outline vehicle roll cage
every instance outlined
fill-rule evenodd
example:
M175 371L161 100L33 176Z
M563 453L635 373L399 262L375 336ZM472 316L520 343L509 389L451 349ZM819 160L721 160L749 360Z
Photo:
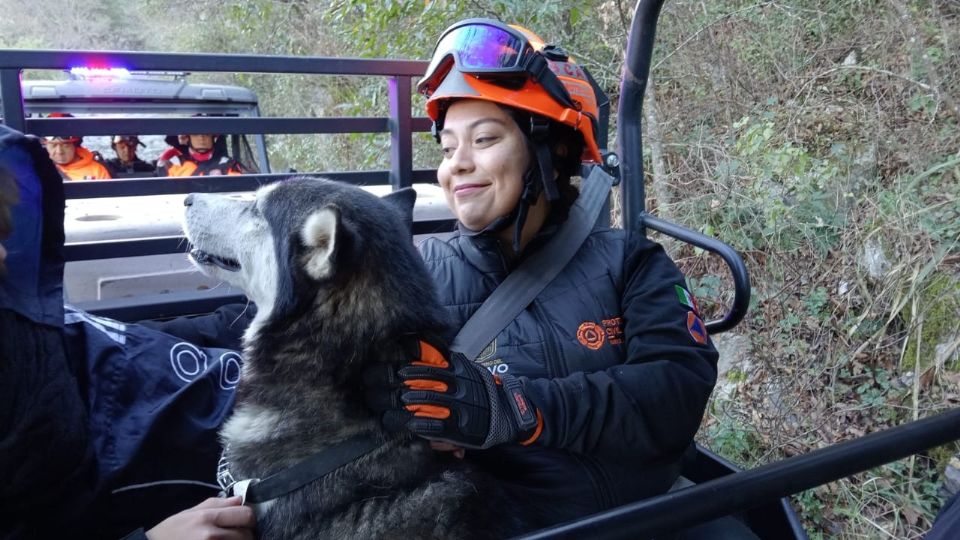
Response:
M435 171L412 169L412 132L429 132L430 120L411 115L412 78L421 76L428 63L420 61L245 55L148 53L131 52L3 50L0 55L0 96L4 123L14 129L39 136L81 134L88 135L196 133L293 134L390 133L390 170L311 173L358 185L391 185L394 189L435 180ZM388 82L389 117L318 118L238 118L234 117L105 119L25 119L20 82L22 69L62 69L78 65L122 66L130 70L385 76ZM642 538L770 504L773 500L907 456L933 446L960 439L960 408L925 419L744 472L730 475L533 534L526 538ZM658 16L664 0L638 0L630 34L618 110L618 143L624 228L645 233L648 228L719 254L731 269L735 289L734 300L723 318L706 324L713 334L732 328L745 316L750 298L750 282L745 265L735 250L722 242L648 214L645 207L642 144L642 102L649 72ZM173 181L162 179L123 179L106 182L66 182L65 190L68 199L254 190L259 186L289 176L283 173L231 176L193 177ZM236 293L207 291L202 296L193 292L104 301L78 306L89 311L125 320L168 317L181 314L209 312L225 302L237 300ZM70 244L64 249L68 261L89 260L182 252L186 245L181 236ZM414 234L451 230L454 223L450 220L415 221Z
M50 136L75 134L94 135L189 133L303 134L390 133L390 170L301 173L308 176L321 176L358 185L390 185L395 189L435 181L435 170L414 170L412 166L412 132L429 132L431 123L428 118L414 118L411 113L412 79L421 75L426 66L423 61L293 57L250 55L180 54L134 52L9 50L0 55L0 95L4 123L13 129L40 136ZM377 75L387 77L390 115L386 117L305 118L273 117L95 118L26 118L20 81L23 69L66 69L76 65L121 66L132 71L179 71L236 72L333 75ZM260 186L290 176L286 174L249 174L239 177L188 177L173 182L165 179L118 179L107 182L67 182L64 187L67 200L148 195L251 191ZM242 299L236 290L227 289L200 293L176 293L80 303L76 307L98 314L123 320L161 318L209 311L221 304ZM184 251L186 244L181 235L130 240L70 243L64 247L67 262L175 253ZM452 230L453 220L418 220L413 227L414 235Z

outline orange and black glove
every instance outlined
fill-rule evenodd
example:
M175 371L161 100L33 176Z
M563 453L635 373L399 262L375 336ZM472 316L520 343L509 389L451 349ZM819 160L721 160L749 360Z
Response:
M520 381L511 376L495 376L482 366L455 352L446 359L434 346L420 340L417 358L395 370L389 366L381 366L365 374L368 406L382 414L382 421L385 428L391 431L406 429L428 439L447 442L461 447L485 449L502 443L519 441L523 444L531 444L540 434L542 423L540 414L527 399Z

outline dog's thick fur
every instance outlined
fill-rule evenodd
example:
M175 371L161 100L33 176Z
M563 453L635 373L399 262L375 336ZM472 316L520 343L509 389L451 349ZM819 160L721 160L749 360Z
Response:
M372 363L404 361L403 346L412 336L436 334L443 326L443 317L421 259L413 247L409 231L415 193L407 189L380 199L358 188L326 180L295 178L259 189L253 202L212 195L193 194L186 200L185 229L200 269L243 289L259 309L244 338L244 362L234 413L220 431L234 478L265 478L357 433L374 433L383 443L371 453L294 492L266 504L257 523L262 538L459 538L499 536L482 509L486 505L475 476L459 460L431 450L425 442L408 435L385 434L374 414L364 407L361 371Z

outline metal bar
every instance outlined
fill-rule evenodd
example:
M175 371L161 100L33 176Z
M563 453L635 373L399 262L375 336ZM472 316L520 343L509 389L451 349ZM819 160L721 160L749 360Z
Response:
M453 219L431 219L429 220L418 220L413 223L412 234L416 235L425 234L430 234L450 232L455 229L456 221Z
M268 171L272 170L270 166L270 161L266 147L266 140L263 134L256 134L254 138L256 142L257 161L260 166L260 170L264 171ZM261 117L261 113L259 105L256 105L254 114L257 118Z
M750 526L751 530L761 538L807 539L807 536L795 511L790 504L790 499L785 497L757 507L744 513L743 518ZM697 444L695 458L691 461L684 460L681 474L686 478L696 483L700 483L741 472L741 468L704 447Z
M657 21L664 0L638 0L627 44L627 55L622 78L618 118L618 149L621 159L621 195L623 211L623 224L625 229L642 231L642 215L645 210L644 180L642 146L642 106L647 80L649 73Z
M705 249L720 256L725 261L731 272L734 283L734 299L732 305L722 319L705 323L709 333L719 333L733 328L744 318L749 308L751 289L749 277L745 264L737 252L733 248L719 240L653 216L644 212L641 216L639 223L641 227L647 227L683 241Z
M155 178L120 179L108 181L74 181L63 183L67 200L135 196L185 194L196 192L214 193L252 191L263 185L295 176L321 177L360 186L379 185L388 185L390 181L390 171L376 170L372 171L359 171L337 172L251 174L236 176L179 177L174 179L165 177ZM417 169L412 172L411 179L417 183L436 183L436 169Z
M13 129L21 132L25 132L25 117L22 98L22 90L20 84L20 69L2 69L0 72L0 101L2 101L2 113L3 123L7 126Z
M67 136L81 133L85 136L106 136L122 134L215 133L274 134L328 134L351 133L385 133L391 131L390 119L385 117L331 117L321 118L229 117L177 118L145 117L134 119L104 118L38 119L26 119L26 132L42 136ZM419 131L430 131L430 121L426 118L408 120L408 129Z
M64 245L64 256L66 261L76 261L93 260L175 253L186 251L188 244L184 236L170 236L168 237L149 238L143 239L73 243Z
M389 125L391 136L391 184L394 190L404 187L409 187L412 183L412 162L411 81L409 77L391 77L388 81L388 89L390 109L390 120Z
M151 178L119 179L108 181L71 181L64 184L65 195L68 200L137 196L184 194L196 192L210 193L252 191L261 186L289 176L277 174L259 174L255 175L187 177L179 178Z
M426 71L427 62L414 60L375 60L371 59L218 54L94 51L59 51L0 49L0 69L12 68L29 69L61 69L90 66L123 68L128 70L161 71L186 71L268 73L419 77Z
M797 456L643 501L626 505L573 523L550 528L525 536L523 540L570 538L612 539L648 538L768 504L772 501L906 457L929 448L960 439L960 407L947 412Z
M165 237L126 240L71 243L64 246L64 259L69 262L164 254L179 253L188 251L189 244L184 236L169 236ZM411 234L431 234L449 232L454 229L455 223L454 219L431 219L414 221Z
M73 306L92 314L129 322L167 318L180 316L210 313L225 304L245 302L246 298L240 290L228 287L205 291L191 291L104 300L77 303Z

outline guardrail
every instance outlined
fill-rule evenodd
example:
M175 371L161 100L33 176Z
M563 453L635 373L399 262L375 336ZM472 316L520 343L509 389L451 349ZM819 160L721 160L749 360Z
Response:
M421 76L428 65L423 61L247 55L88 51L0 50L0 96L4 123L17 130L39 136L192 133L277 134L390 133L390 170L317 172L303 173L309 176L321 176L358 185L390 185L394 189L435 181L435 170L414 170L412 166L412 133L429 131L431 123L428 118L412 116L412 78ZM132 71L242 72L250 73L378 76L387 77L389 115L384 117L326 117L322 118L278 117L91 118L26 118L20 81L24 69L67 69L79 65L94 65L105 68L121 67ZM253 191L262 185L290 176L286 174L249 174L240 176L219 176L179 178L175 181L161 178L118 179L107 182L66 182L64 191L68 200L209 192ZM171 294L84 303L82 307L95 313L127 320L178 315L208 311L219 302L240 299L234 292L212 295L208 292ZM187 244L181 235L127 240L70 243L64 248L67 262L185 252ZM415 235L453 230L453 219L417 220L412 228Z

